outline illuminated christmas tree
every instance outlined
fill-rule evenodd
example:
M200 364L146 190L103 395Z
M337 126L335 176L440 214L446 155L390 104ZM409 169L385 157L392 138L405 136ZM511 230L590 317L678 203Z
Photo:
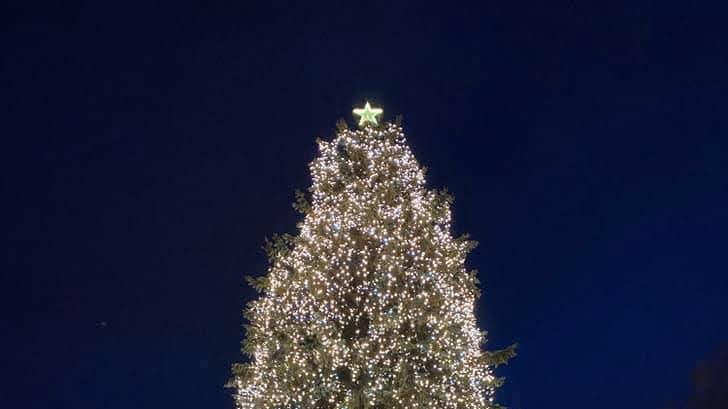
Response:
M377 118L383 111L367 104L353 112L360 117L358 130L352 130L341 120L336 138L332 142L318 141L320 154L310 165L313 181L309 197L299 192L294 206L304 215L297 235L277 236L266 244L270 265L267 275L249 281L263 294L248 305L244 314L248 322L243 351L250 358L248 363L234 365L232 381L238 408L347 408L494 408L493 393L500 382L491 369L514 355L513 347L494 352L481 351L486 335L477 328L473 307L479 294L475 272L466 270L465 257L475 244L466 237L451 237L451 197L444 191L427 190L424 171L409 150L401 127L394 123L379 124Z

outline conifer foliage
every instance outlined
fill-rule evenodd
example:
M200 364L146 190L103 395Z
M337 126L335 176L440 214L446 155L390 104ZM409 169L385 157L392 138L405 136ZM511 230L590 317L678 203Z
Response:
M238 408L344 408L349 409L380 408L493 408L493 391L501 383L492 370L515 354L513 347L492 353L481 350L486 334L478 329L473 310L479 291L475 272L465 269L465 258L475 243L466 237L451 237L451 196L446 192L427 189L424 171L409 149L401 126L391 123L365 123L354 131L340 123L336 138L330 142L318 140L320 154L310 165L313 182L308 195L297 192L294 207L304 215L297 234L276 236L265 245L270 264L267 275L249 280L262 294L244 310L248 322L243 348L249 362L234 365L231 383Z

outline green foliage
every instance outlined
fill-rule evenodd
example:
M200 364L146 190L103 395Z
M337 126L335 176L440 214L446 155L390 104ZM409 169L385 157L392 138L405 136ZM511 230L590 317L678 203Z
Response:
M517 355L518 344L514 343L504 349L492 351L487 351L483 353L482 359L482 363L490 366L497 367L506 363Z
M349 130L349 126L346 120L342 119L340 119L336 121L336 127L339 133L340 132L344 132Z
M454 240L461 248L466 254L476 248L478 244L478 242L474 240L470 240L470 235L466 233L460 236Z
M470 291L475 297L476 299L481 296L480 281L477 276L478 271L473 269L466 272L465 277L467 287Z
M258 292L261 293L265 292L267 290L269 282L269 277L265 276L256 277L250 276L244 276L246 282Z
M435 191L437 198L439 202L438 204L443 203L447 206L449 207L453 204L454 200L454 196L449 192L447 188L443 188L443 189Z
M401 115L396 115L394 120L394 124L399 127L403 126L402 125L403 120L403 116L400 114Z
M304 192L297 189L294 194L295 194L295 201L292 205L294 209L296 209L300 213L305 215L311 210L311 206Z
M268 258L269 263L273 264L278 258L284 257L291 252L297 238L289 234L274 234L270 239L266 238L263 248Z
M388 124L368 124L352 132L344 120L337 122L339 134L333 142L318 141L321 154L311 165L315 183L309 191L315 199L312 203L303 191L296 191L293 207L304 216L297 235L273 235L263 246L270 264L268 275L245 278L262 296L245 307L245 339L241 348L251 362L233 365L234 386L238 388L236 396L239 409L317 408L382 409L405 407L432 407L458 409L494 409L488 398L503 379L493 377L491 369L505 363L515 355L516 344L499 351L483 352L479 339L484 344L488 335L476 327L472 307L480 292L477 270L466 269L466 255L478 244L467 235L452 238L450 209L454 197L446 190L427 190L423 176L425 172L410 153L400 129Z

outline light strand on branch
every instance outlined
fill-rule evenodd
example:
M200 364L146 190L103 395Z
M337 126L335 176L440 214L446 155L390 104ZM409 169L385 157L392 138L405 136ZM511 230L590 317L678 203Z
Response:
M424 171L412 154L400 125L387 123L375 126L368 124L357 130L341 129L333 142L319 141L320 155L309 165L313 180L310 202L298 194L296 207L305 215L297 235L278 240L269 247L271 266L265 280L255 281L263 295L249 304L245 314L249 321L244 349L250 356L250 363L235 366L236 405L241 409L266 408L493 408L493 392L497 384L487 354L480 350L486 336L477 328L473 308L478 292L475 276L465 269L465 259L474 242L451 237L450 196L426 189Z

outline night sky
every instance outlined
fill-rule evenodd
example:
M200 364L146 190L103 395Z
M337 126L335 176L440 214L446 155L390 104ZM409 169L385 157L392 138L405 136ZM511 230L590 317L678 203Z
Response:
M223 388L231 364L241 359L242 307L255 296L242 277L265 272L264 237L293 231L300 217L291 207L294 189L310 185L307 165L316 155L315 137L332 139L339 117L354 123L350 109L368 99L384 108L385 120L401 114L411 148L428 171L430 187L447 187L454 195L454 234L469 233L481 243L468 260L479 271L484 293L477 306L478 323L490 332L490 349L520 343L519 357L497 372L508 378L498 400L513 409L659 408L689 399L694 368L709 362L728 342L728 50L727 7L707 7L707 2L559 2L501 1L469 6L448 2L307 7L288 2L121 2L39 2L20 7L0 5L0 139L2 143L2 203L7 235L7 266L2 273L0 407L37 409L232 408L231 391Z

